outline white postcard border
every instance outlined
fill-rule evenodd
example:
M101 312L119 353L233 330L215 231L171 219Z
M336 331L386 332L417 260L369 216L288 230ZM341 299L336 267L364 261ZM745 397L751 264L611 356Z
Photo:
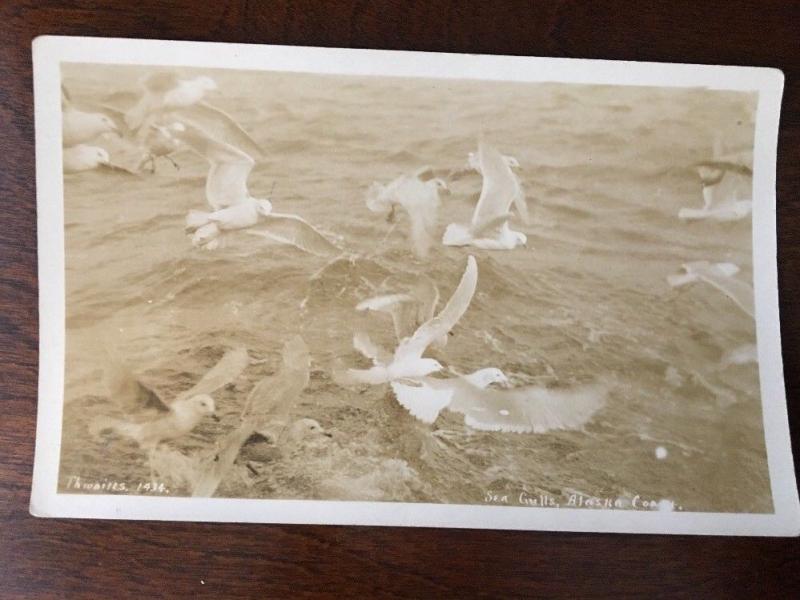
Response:
M456 54L102 38L40 36L33 43L39 281L40 357L36 447L30 510L34 516L51 517L283 523L381 525L647 533L792 536L800 534L800 511L791 450L783 375L778 311L775 202L775 172L779 113L784 79L781 71L767 68ZM60 62L154 65L337 74L674 87L697 87L758 92L754 161L753 237L756 320L764 427L775 514L704 513L377 502L195 498L57 493L63 403L65 342L65 277L60 92Z

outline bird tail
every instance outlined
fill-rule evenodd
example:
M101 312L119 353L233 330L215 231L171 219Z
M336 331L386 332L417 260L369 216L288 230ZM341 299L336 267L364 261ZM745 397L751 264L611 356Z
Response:
M463 246L468 244L470 238L469 229L464 225L455 223L451 223L446 227L442 240L442 244L450 246Z
M192 231L197 229L207 224L211 213L202 211L190 210L186 217L185 226L187 230Z

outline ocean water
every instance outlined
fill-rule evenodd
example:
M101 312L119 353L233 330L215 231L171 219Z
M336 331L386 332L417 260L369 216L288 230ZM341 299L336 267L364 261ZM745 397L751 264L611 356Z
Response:
M228 236L227 247L211 252L195 249L182 230L189 209L204 209L205 162L189 152L176 155L180 170L161 162L155 174L136 177L104 170L64 176L67 356L60 489L70 492L75 476L86 482L124 481L131 485L149 479L147 459L135 444L116 438L93 439L86 428L94 417L115 414L103 385L102 343L113 343L148 384L167 399L190 387L229 348L242 345L261 363L249 367L236 382L214 395L222 422L205 421L190 435L168 447L187 456L207 451L236 424L243 401L256 381L279 370L281 346L294 334L301 334L312 350L311 383L291 411L294 417L314 417L333 437L325 443L276 448L257 478L233 471L217 493L237 497L516 504L542 496L564 504L575 498L621 499L624 508L667 498L683 511L772 512L757 365L720 366L725 352L755 340L755 323L724 296L704 283L673 291L665 279L688 260L733 261L752 282L751 221L681 223L678 209L702 206L701 187L691 163L711 158L716 139L731 147L752 146L755 95L708 90L353 77L206 70L220 85L208 100L234 117L266 150L248 180L252 195L271 198L276 211L297 213L338 241L347 255L331 261L243 234ZM516 384L568 385L610 378L615 382L606 405L583 430L530 435L473 431L456 415L444 413L433 427L418 423L394 402L388 386L344 388L331 381L334 367L365 365L351 345L354 328L363 327L381 344L392 345L391 321L353 310L388 276L434 278L445 300L456 286L470 252L478 261L477 295L437 359L463 372L487 366L501 367ZM528 246L508 252L436 246L424 262L410 254L405 216L387 238L390 225L364 207L367 186L428 165L444 170L462 167L481 134L503 153L516 156L533 220L511 225L528 236ZM64 64L63 78L75 98L96 102L111 92L133 89L147 68ZM459 179L443 199L440 224L468 221L480 188L479 174ZM169 494L188 494L179 481L171 481Z

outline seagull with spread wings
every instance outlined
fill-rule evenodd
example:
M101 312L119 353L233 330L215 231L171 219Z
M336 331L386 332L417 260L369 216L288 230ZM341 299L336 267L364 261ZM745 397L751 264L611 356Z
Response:
M312 419L301 419L291 422L290 416L300 395L307 386L310 378L310 352L304 340L298 334L285 343L282 352L282 366L277 374L265 377L256 383L247 398L242 410L240 425L230 432L219 445L219 451L193 486L192 496L211 496L233 466L242 449L253 436L274 439L277 447L287 442L298 443L310 438L329 435Z
M168 132L207 160L210 166L205 185L206 198L212 212L191 211L186 220L187 230L194 232L192 242L196 246L212 249L219 247L219 237L223 232L251 228L259 223L260 229L249 230L248 233L264 237L276 242L292 245L307 252L323 256L335 256L340 250L321 233L299 216L291 214L273 212L270 200L251 197L246 183L255 163L254 159L244 151L228 143L218 140L203 130L190 124L183 124L178 129Z
M682 272L668 276L667 280L670 286L675 288L699 281L703 281L721 292L730 299L743 311L752 318L755 314L755 303L753 287L747 283L735 278L741 269L736 265L731 263L711 263L707 261L696 261L682 265Z
M127 365L116 356L115 352L108 350L109 367L106 371L106 381L110 400L125 414L124 418L99 417L90 424L90 432L96 436L107 430L133 440L148 453L149 458L162 442L181 438L195 429L205 416L215 416L216 407L211 394L237 378L250 362L247 352L244 348L236 348L225 353L218 363L190 389L182 393L170 402L164 400L132 373Z
M447 226L442 240L443 244L453 246L464 246L469 245L485 249L508 250L527 243L525 234L511 230L508 224L511 215L510 210L512 202L523 222L528 223L528 212L524 192L518 178L512 171L508 160L494 148L482 140L479 145L475 166L483 178L481 193L469 225L453 223Z
M426 423L434 423L442 409L463 414L466 425L476 430L515 433L543 433L547 431L577 429L586 424L605 404L609 386L603 382L562 388L551 388L533 385L512 388L505 374L497 368L487 368L462 376L447 378L426 377L411 380L412 385L402 382L391 382L396 399L413 416ZM503 385L503 390L491 386L496 383Z
M421 377L444 368L437 360L422 357L430 345L449 333L468 309L477 286L478 274L477 265L474 256L468 256L466 268L458 285L444 308L434 317L426 321L409 337L401 340L392 355L373 343L365 333L361 332L355 334L353 341L354 348L373 362L373 367L366 369L347 369L346 378L355 383L363 383L375 385L408 378Z
M437 234L438 214L440 203L439 192L448 192L447 183L443 179L435 177L432 168L424 167L410 175L402 175L386 185L375 182L369 188L366 195L366 206L374 213L387 213L387 222L394 223L397 206L401 207L409 216L411 228L410 235L414 255L421 259L426 258Z

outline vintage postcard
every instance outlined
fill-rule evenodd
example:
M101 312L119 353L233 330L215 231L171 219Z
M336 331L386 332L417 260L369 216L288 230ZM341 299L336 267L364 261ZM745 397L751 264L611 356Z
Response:
M775 163L783 75L776 69L46 36L33 43L36 131L41 341L39 408L31 512L36 516L749 535L798 535L800 523L781 363L776 266Z

